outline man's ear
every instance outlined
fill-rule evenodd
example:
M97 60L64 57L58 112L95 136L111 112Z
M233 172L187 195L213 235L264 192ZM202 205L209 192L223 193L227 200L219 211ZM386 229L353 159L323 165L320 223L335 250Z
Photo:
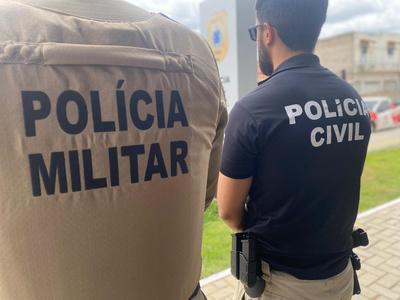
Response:
M268 23L264 23L264 25L262 33L263 37L262 42L263 40L264 47L270 47L274 42L276 38L276 33L274 28Z

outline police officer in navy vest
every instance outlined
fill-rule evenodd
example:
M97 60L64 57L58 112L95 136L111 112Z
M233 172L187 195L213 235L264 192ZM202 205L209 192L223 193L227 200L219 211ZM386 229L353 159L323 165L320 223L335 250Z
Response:
M252 39L257 42L260 68L268 79L260 83L258 88L242 98L231 111L224 146L218 196L220 215L233 230L251 232L256 238L266 287L259 299L351 299L353 292L353 270L349 259L352 247L352 233L358 211L360 191L360 182L370 136L370 121L366 106L360 96L354 88L321 65L318 57L313 52L327 15L328 0L257 0L257 25L249 30ZM244 289L239 284L234 299L244 299Z

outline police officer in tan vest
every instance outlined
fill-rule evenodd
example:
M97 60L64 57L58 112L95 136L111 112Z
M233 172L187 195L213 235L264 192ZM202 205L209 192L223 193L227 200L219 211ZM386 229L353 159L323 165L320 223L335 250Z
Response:
M200 37L183 26L159 14L152 14L126 2L117 0L34 0L6 1L0 0L0 139L0 300L67 300L151 299L172 300L205 299L198 286L201 269L201 240L204 209L214 197L224 128L226 121L226 109L216 64L207 45Z

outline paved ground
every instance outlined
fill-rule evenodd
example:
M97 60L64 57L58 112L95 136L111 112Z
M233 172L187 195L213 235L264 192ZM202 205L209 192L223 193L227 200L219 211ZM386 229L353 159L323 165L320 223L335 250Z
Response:
M382 131L375 133L372 135L370 144L369 149L371 151L383 150L384 149L396 146L400 146L400 128L396 128L398 129L394 129Z
M367 230L370 238L371 246L356 251L362 259L363 269L359 274L363 291L362 296L353 297L356 300L368 299L375 300L400 300L400 201L396 201L386 206L362 215L357 222L357 226ZM231 276L227 276L221 279L203 286L203 289L209 300L220 300L231 299L233 295L235 285L235 281ZM324 300L330 299L320 299Z

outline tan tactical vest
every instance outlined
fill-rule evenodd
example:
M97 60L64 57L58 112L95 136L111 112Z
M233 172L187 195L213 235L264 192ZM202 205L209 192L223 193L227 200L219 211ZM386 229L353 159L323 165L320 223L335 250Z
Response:
M226 112L216 65L208 45L196 34L159 14L151 14L122 1L91 0L57 1L52 0L0 1L0 300L87 300L136 299L187 300L193 292L199 279L201 267L201 241L204 206L214 197Z

